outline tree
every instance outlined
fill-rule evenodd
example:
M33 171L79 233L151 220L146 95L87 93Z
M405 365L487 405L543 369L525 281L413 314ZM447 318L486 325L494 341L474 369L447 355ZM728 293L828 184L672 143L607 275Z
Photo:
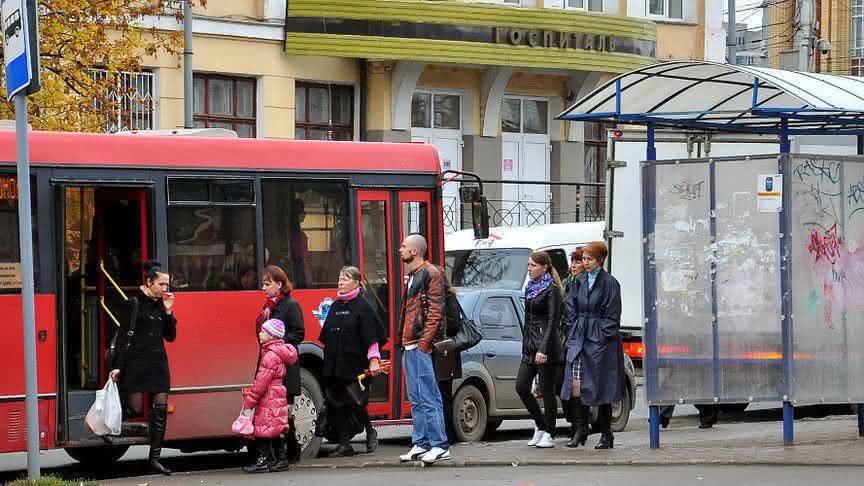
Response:
M117 93L117 72L141 72L143 57L165 53L176 55L182 50L183 34L180 30L166 31L144 24L155 15L172 15L182 21L182 1L138 0L39 0L40 57L42 90L30 97L29 110L30 122L35 130L100 131L105 129L108 115L119 108L124 93ZM4 102L0 103L0 119L14 119L14 104L5 102L5 81L0 93ZM193 0L195 4L204 5L207 0ZM0 55L0 72L6 72Z

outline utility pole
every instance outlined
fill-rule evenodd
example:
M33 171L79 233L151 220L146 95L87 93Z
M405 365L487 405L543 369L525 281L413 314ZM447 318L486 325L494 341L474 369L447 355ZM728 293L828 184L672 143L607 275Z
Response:
M727 37L727 62L730 64L737 64L737 36L736 13L736 4L735 0L728 0Z
M797 10L798 18L797 30L795 36L795 45L798 49L798 71L813 72L815 59L814 53L815 43L815 22L816 4L815 0L798 0L800 5Z
M192 44L192 10L191 6L192 0L183 0L183 17L184 39L183 59L184 79L184 128L194 128L193 115L193 99L194 95L193 78L193 68L192 61L193 57Z
M761 42L761 46L760 50L762 54L762 58L760 61L760 65L770 67L769 58L771 34L771 23L769 14L770 0L764 0L761 6L762 10L762 21Z

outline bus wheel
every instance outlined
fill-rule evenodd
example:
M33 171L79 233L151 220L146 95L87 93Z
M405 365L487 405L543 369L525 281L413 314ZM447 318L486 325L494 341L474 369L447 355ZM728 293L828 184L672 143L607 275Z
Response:
M86 466L102 466L116 462L126 453L130 446L126 445L106 446L87 447L65 448L66 453L75 460Z
M487 407L484 395L474 385L465 385L458 390L453 401L454 408L453 421L454 429L458 439L463 442L475 442L480 441L485 433L488 419L487 414Z
M324 401L323 394L317 379L312 373L302 367L300 372L301 380L301 394L295 397L295 402L292 408L298 442L302 450L301 455L301 460L314 459L317 455L323 439L315 436L315 423L319 412L322 408Z

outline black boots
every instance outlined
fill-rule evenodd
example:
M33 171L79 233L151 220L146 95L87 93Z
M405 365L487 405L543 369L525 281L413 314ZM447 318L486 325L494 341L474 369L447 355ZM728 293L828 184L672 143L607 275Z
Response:
M366 428L366 452L371 453L375 451L378 446L378 442L377 431L371 425Z
M255 462L242 468L244 472L251 473L261 473L270 471L270 467L272 462L271 439L257 438L255 440L256 452L257 458Z
M289 441L288 437L292 432L289 430L277 438L273 439L272 445L274 461L269 465L269 471L274 472L288 471L291 461L289 454Z
M150 448L149 459L149 463L152 468L162 474L166 475L170 475L172 471L160 463L161 451L164 438L167 416L167 404L153 404L150 412L149 421Z
M614 445L614 436L611 430L612 414L612 408L611 404L599 405L598 414L597 429L602 433L601 438L597 445L596 444L595 449L612 449Z
M582 405L580 398L571 398L569 401L570 416L573 422L574 433L571 439L566 445L570 448L575 448L581 445L585 445L589 433L588 428L588 408Z

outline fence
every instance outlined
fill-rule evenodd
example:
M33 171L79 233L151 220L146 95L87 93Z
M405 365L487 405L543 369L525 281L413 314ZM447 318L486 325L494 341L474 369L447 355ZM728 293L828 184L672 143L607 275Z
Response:
M534 226L555 223L566 223L600 221L605 218L606 198L606 185L602 183L584 183L568 182L483 180L484 190L492 197L487 197L487 207L491 226ZM443 222L447 232L470 228L471 216L469 208L463 208L457 199L451 197L444 200ZM502 197L513 194L517 197Z
M814 403L852 403L864 401L864 255L864 157L794 155L643 162L643 221L645 232L646 393L650 405L685 403L736 403L756 401L779 401L791 405Z

